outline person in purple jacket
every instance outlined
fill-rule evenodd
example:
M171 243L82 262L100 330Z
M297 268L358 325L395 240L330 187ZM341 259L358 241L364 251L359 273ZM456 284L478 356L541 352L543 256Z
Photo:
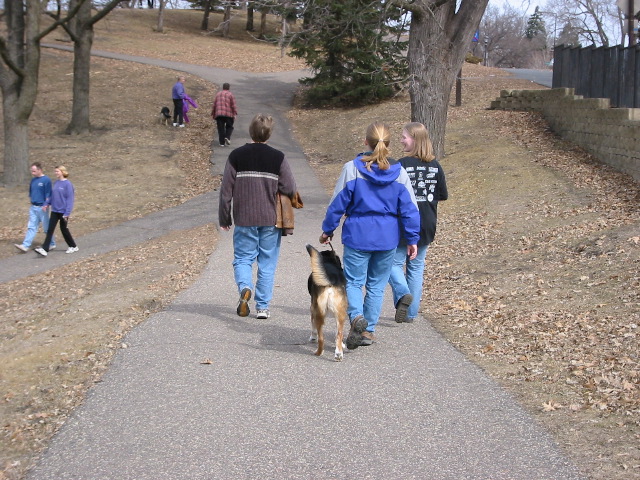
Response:
M415 258L420 237L420 215L412 186L407 173L401 165L389 157L390 132L387 126L380 122L374 122L367 128L365 142L371 151L357 155L355 159L345 164L336 185L322 225L321 243L328 243L344 216L341 236L344 247L343 260L349 316L351 328L346 341L347 348L352 349L370 345L375 341L374 332L380 316L384 291L389 278L397 247L402 237L406 242L406 255L410 258ZM363 297L363 288L367 291Z
M173 115L173 127L184 127L183 118L183 105L185 93L184 83L186 79L184 75L177 76L177 82L173 85L172 90L172 98L174 106Z
M53 186L50 202L51 210L51 215L45 241L42 246L35 249L37 253L43 256L47 256L50 249L51 240L58 222L60 223L60 230L68 247L65 253L73 253L79 250L68 228L68 221L74 206L74 198L75 194L73 185L68 179L69 174L65 166L62 165L55 168L54 172L57 180Z

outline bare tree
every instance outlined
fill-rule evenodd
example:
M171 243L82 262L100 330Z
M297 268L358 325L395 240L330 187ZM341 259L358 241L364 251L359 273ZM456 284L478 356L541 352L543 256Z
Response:
M164 33L164 13L166 4L166 0L159 0L158 19L156 28L156 32L159 33Z
M524 67L527 47L527 43L524 33L526 25L526 18L524 13L517 10L508 4L504 4L502 9L489 5L482 19L480 30L480 43L485 46L488 66L507 67Z
M254 2L247 2L247 16L246 25L245 29L248 31L254 31Z
M86 132L90 130L90 104L89 100L91 51L94 34L93 26L120 4L124 0L111 0L93 15L91 9L91 0L70 0L70 8L78 8L77 14L65 29L70 36L74 44L74 62L72 114L71 120L66 129L67 133L77 134Z
M209 26L209 18L211 10L212 4L212 0L206 0L204 3L204 10L203 19L201 25L201 30L206 31L208 30Z
M66 22L76 14L80 5L70 10L67 16L53 23L41 31L40 19L43 12L43 3L38 0L5 0L2 20L5 24L6 35L0 37L0 86L3 96L4 152L4 165L3 182L8 185L24 184L30 176L29 169L28 121L35 103L38 85L38 74L40 62L40 41L48 34L62 24Z
M410 77L411 119L424 124L428 129L432 138L436 155L441 159L444 154L444 145L445 129L451 92L457 75L471 46L472 39L489 0L416 0L410 3L403 3L402 6L411 12L408 58Z
M578 35L582 44L587 45L610 46L610 35L617 35L619 28L619 17L618 8L614 0L553 0L548 2L544 9L546 13L555 16L554 20L559 25L570 24Z

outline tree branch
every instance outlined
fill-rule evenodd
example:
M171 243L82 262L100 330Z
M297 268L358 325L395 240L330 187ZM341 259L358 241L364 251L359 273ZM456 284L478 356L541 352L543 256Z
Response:
M75 16L78 12L85 1L91 1L89 0L80 0L76 6L71 10L65 18L58 20L41 32L34 38L34 42L39 43L43 38L54 30L59 26L67 22Z
M5 39L0 36L0 56L4 62L9 68L12 71L21 78L25 78L25 73L23 69L20 68L10 57Z
M104 5L102 9L98 11L98 13L89 20L89 25L93 25L105 17L109 13L114 9L121 3L128 1L126 0L112 0L105 5Z

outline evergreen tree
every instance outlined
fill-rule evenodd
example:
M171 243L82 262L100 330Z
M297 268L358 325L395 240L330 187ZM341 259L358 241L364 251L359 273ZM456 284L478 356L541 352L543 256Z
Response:
M546 38L546 29L544 21L542 14L539 10L539 7L536 7L534 12L529 18L525 32L525 36L530 40L531 40L537 37Z
M367 0L307 0L303 9L304 29L292 38L290 55L304 59L315 75L302 79L302 83L311 86L307 93L307 101L317 105L342 104L355 105L375 102L393 95L398 90L398 83L407 76L406 61L402 54L407 42L400 41L402 10L377 1Z

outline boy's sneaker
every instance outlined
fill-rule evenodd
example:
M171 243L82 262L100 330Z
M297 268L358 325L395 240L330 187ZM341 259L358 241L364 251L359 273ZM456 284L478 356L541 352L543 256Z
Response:
M400 298L396 306L395 322L402 323L407 321L407 311L413 300L412 294L406 294Z
M53 244L55 245L50 245L49 250L50 251L56 249L57 245Z
M21 244L14 244L14 246L23 252L26 252L30 249Z
M357 348L361 345L362 337L362 333L367 329L368 323L362 315L357 315L352 321L350 330L346 340L346 345L348 349L352 350Z
M74 253L78 251L80 249L77 246L75 247L69 247L66 251L65 253L68 254Z
M252 293L250 288L243 288L241 292L237 308L237 315L242 317L246 317L249 315L250 311L249 307L248 302L251 298Z
M230 146L231 144L230 140L227 138L224 139L225 146Z
M42 247L38 247L34 249L35 252L41 255L46 257L48 255L47 251L45 251Z
M267 309L258 309L257 311L256 318L259 319L266 319L270 318L270 311Z

